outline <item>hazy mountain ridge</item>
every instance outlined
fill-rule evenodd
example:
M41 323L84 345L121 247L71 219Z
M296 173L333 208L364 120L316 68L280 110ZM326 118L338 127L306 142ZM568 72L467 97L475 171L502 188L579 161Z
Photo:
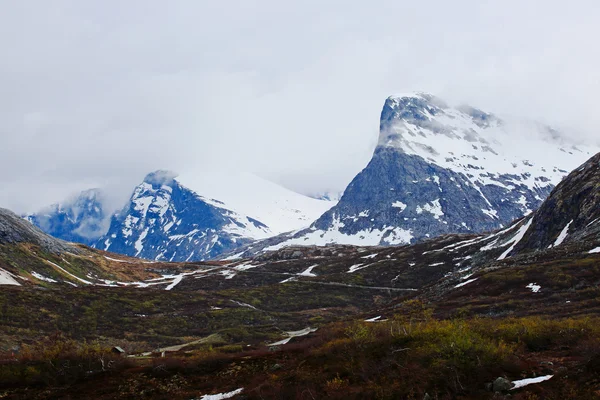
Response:
M247 256L292 245L322 245L331 243L357 245L401 245L451 233L480 233L501 228L536 209L567 172L596 152L596 147L573 143L563 134L549 127L534 122L507 120L469 106L450 107L438 98L423 92L389 97L385 102L381 115L378 145L370 162L349 184L339 201L322 201L303 196L249 174L229 177L218 175L171 177L173 182L189 191L189 203L184 207L166 204L173 201L167 189L138 186L131 200L111 223L110 231L97 240L77 236L78 227L58 209L54 214L29 216L32 222L61 238L85 243L127 255L174 261L199 260L235 254ZM148 211L142 203L146 196L159 214L150 218L150 227L143 215ZM91 202L79 208L96 209L96 202ZM186 215L176 218L171 215L185 210ZM207 205L218 208L219 218ZM257 226L249 220L260 221ZM198 207L197 213L189 208ZM172 227L170 223L184 225Z
M25 218L45 232L57 238L69 241L92 245L99 237L105 233L108 228L108 217L107 212L104 208L103 193L101 189L90 189L82 192L77 196L60 203L54 204L36 213L26 215Z

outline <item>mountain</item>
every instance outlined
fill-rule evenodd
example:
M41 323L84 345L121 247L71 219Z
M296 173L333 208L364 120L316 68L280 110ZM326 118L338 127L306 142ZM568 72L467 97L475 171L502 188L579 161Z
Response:
M119 213L112 218L110 227L106 235L98 240L96 247L112 252L149 259L177 261L211 258L223 252L249 242L253 239L268 236L270 232L267 226L256 219L222 208L219 201L204 198L177 182L173 173L166 171L157 171L147 175L142 183L136 187L127 206Z
M205 181L202 186L209 192L219 195L216 199L202 196L182 184L176 174L165 171L158 171L148 175L140 185L136 187L127 206L119 213L113 217L108 231L94 246L104 250L132 256L155 260L182 261L193 261L213 258L258 239L263 239L281 232L308 225L317 215L314 210L305 211L304 207L308 201L321 207L329 207L331 203L309 199L258 178L244 180L246 185L253 184L244 193L233 196L223 191L216 193ZM244 187L239 184L235 184L236 191ZM317 207L319 213L325 210ZM224 187L222 182L217 187Z
M92 189L81 192L78 196L69 199L62 203L52 205L36 213L24 216L30 222L52 236L63 240L91 245L106 232L108 219L103 206L103 192L99 189Z
M395 245L411 243L450 233L476 233L495 230L505 226L538 208L554 187L570 170L598 151L596 146L575 145L568 137L549 127L535 123L504 119L469 106L452 107L430 94L419 93L407 95L391 96L386 100L381 114L379 141L371 161L350 183L337 205L326 212L307 229L253 246L255 252L259 249L274 250L284 246L334 243L364 245Z
M182 176L175 178L176 174L164 171L157 171L148 175L144 181L134 189L129 201L116 216L110 217L111 211L106 208L103 191L99 189L87 190L72 198L25 217L28 221L54 237L120 253L126 255L173 261L200 260L214 257L257 239L261 239L306 227L333 205L334 201L317 200L297 193L249 173L229 173ZM187 188L188 182L195 190Z

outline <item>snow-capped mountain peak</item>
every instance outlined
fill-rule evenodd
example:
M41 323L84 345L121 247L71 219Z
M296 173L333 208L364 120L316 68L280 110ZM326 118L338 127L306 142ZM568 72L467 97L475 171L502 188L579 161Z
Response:
M122 211L113 217L109 231L96 245L102 249L133 256L158 260L181 261L190 261L207 259L255 239L264 238L271 235L269 228L261 222L249 216L241 214L223 207L218 201L206 199L178 182L175 173L168 171L157 171L147 175L142 182L135 188L128 204Z
M288 245L339 243L363 245L370 244L390 245L411 243L448 233L474 233L498 229L535 210L567 173L600 149L595 145L574 143L565 135L547 126L534 122L499 117L471 106L450 106L441 99L426 93L409 93L386 98L381 115L378 145L369 164L348 186L338 204L325 213L308 229L289 236L269 241L265 249L272 250Z
M414 95L390 96L386 101L382 112L379 147L396 149L408 155L416 155L433 164L465 175L474 186L495 185L511 190L524 185L530 190L543 189L556 185L567 172L598 150L597 146L578 146L550 127L531 121L499 118L494 115L469 106L450 107L430 94L419 93ZM534 204L525 204L525 209L531 209Z

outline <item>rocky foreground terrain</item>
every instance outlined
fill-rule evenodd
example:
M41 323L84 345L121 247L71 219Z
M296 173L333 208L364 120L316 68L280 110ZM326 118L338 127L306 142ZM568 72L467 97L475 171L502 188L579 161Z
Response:
M0 212L0 308L0 396L11 399L148 398L181 399L245 398L249 399L282 398L480 399L485 398L544 399L593 399L600 393L600 198L600 153L573 172L555 188L539 209L497 232L447 235L413 245L391 247L327 246L292 246L244 259L188 263L153 262L117 255L52 239L8 211Z

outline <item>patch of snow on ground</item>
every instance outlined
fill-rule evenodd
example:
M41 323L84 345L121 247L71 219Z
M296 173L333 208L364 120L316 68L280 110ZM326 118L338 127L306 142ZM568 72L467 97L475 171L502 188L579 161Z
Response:
M512 246L508 249L497 259L498 261L503 260L513 251L516 246L523 238L531 225L533 221L533 218L530 218L528 222L524 225L523 225L512 239L504 245L511 243L512 243Z
M243 392L244 388L241 388L230 392L211 395L204 395L199 399L202 400L219 400L228 399L233 397Z
M559 246L559 245L563 243L566 238L567 237L570 225L574 222L573 221L572 219L563 229L557 238L553 245L553 247Z
M539 377L533 378L531 378L514 381L512 382L515 386L510 390L513 390L521 388L531 384L540 383L548 380L552 378L554 376L552 375L548 375Z
M34 272L31 273L34 277L42 281L53 283L57 283L57 281L53 279L46 277L34 271Z
M459 288L464 286L477 280L479 278L475 278L468 280L464 282L460 283L455 286L455 288Z
M254 268L255 268L261 265L244 264L240 264L233 267L234 269L239 271L243 271Z
M589 251L589 254L595 254L600 253L600 247L596 248L592 250Z
M530 289L533 293L538 293L541 288L541 286L534 283L531 283L527 285L526 288Z
M362 264L355 264L354 266L353 264L347 272L348 273L352 273L364 268L369 265L364 266L366 265Z
M364 322L384 322L388 320L386 319L382 319L381 320L382 316L378 316L368 319L364 320Z
M297 337L304 336L316 331L317 331L317 328L305 328L305 329L298 331L294 331L286 332L288 336L288 338L282 340L271 344L268 344L268 346L275 346L287 344L292 338Z
M225 279L231 279L237 274L232 270L228 269L224 269L220 271L221 276L222 275L225 276Z
M12 285L21 286L21 284L16 281L11 273L5 270L0 268L0 285Z
M312 272L313 269L319 265L317 264L307 268L306 270L298 274L299 276L316 277L317 275L313 273Z
M363 259L370 259L374 258L379 254L377 253L373 253L375 254L372 254L365 256L360 257Z
M255 310L257 310L257 308L249 304L233 300L230 300L234 303L240 306L248 308Z
M173 289L175 286L181 282L183 278L183 274L175 277L171 284L170 284L164 289L168 291Z
M105 259L116 262L122 263L126 263L129 261L121 260L105 256L104 257Z
M48 260L44 260L55 267L59 269L68 275L85 284L92 285L94 284L91 282L78 277L75 275L65 270L65 269L58 265Z

